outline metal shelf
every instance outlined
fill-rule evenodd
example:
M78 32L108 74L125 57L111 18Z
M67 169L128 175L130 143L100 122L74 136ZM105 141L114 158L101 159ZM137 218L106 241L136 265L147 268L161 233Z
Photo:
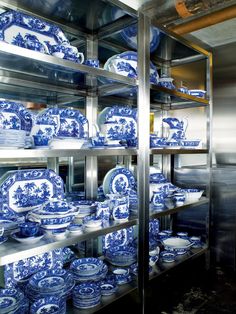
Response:
M136 281L132 281L131 283L122 285L118 287L118 289L116 293L110 296L102 296L101 301L101 303L97 306L93 308L89 309L86 309L82 310L83 309L78 309L72 306L68 306L67 311L68 314L91 314L96 312L107 306L113 302L116 301L122 297L135 290L137 287Z
M209 150L207 149L185 149L187 148L174 149L156 148L152 148L154 149L150 149L150 154L154 155L154 154L158 155L170 154L174 155L179 154L208 154L209 152Z
M154 267L153 266L153 271L149 276L149 280L152 280L166 273L171 270L172 270L179 265L185 262L192 260L201 256L202 255L206 254L206 253L208 250L207 246L205 246L199 249L192 249L187 253L181 256L181 255L178 256L175 262L169 263L162 262L160 259Z
M70 237L60 241L55 241L48 239L43 239L38 242L34 244L28 244L20 243L14 240L9 238L9 240L4 243L0 246L0 266L33 256L49 251L78 243L79 242L94 238L102 235L135 225L137 224L137 219L138 218L134 217L123 223L110 222L109 226L94 230L88 231L85 230L81 235Z
M176 90L173 90L155 85L152 84L150 88L151 88L151 101L158 104L159 103L164 105L167 109L167 104L171 105L170 109L178 108L179 103L179 107L183 108L194 107L194 104L198 106L205 106L209 105L209 100L204 98L197 97L180 92Z
M201 205L206 204L209 202L209 199L205 197L201 197L201 198L199 201L190 203L187 203L181 206L175 207L172 208L159 211L153 212L150 213L150 219L154 218L158 218L169 215L174 214L187 209L190 208L196 207Z
M94 149L89 149L0 149L1 154L0 155L0 160L3 159L36 158L59 157L72 157L105 156L117 156L115 155L124 156L128 156L137 155L137 149L119 148L108 148Z

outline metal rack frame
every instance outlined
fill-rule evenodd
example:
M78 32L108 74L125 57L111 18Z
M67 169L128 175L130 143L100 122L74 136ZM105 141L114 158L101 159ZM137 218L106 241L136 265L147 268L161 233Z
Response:
M25 248L21 245L12 242L8 242L0 246L0 266L28 257L81 241L92 239L110 232L131 226L138 225L139 234L138 247L138 261L139 265L137 285L133 284L124 288L113 298L104 303L101 307L114 301L134 289L138 288L140 298L141 312L145 314L147 285L149 279L148 268L148 224L150 218L158 218L170 215L209 202L210 197L212 152L211 147L212 86L212 57L211 53L167 31L140 11L136 11L116 0L108 0L110 4L118 7L126 12L126 16L97 30L91 32L77 25L47 16L21 5L19 1L0 0L0 7L8 9L16 9L54 23L76 38L72 43L83 44L86 48L87 57L96 58L98 54L98 44L117 52L124 50L122 46L109 40L109 34L119 32L122 27L138 23L138 64L139 80L132 79L100 69L93 68L54 57L14 46L0 42L0 56L10 56L12 61L3 65L0 74L0 90L16 98L25 99L40 100L51 105L58 104L66 104L82 98L86 104L86 114L91 125L95 122L98 106L98 98L104 99L105 103L117 98L120 103L124 102L124 98L118 96L124 88L138 87L138 94L137 105L139 114L138 123L139 149L112 149L94 150L90 149L72 150L35 150L31 149L3 150L0 155L0 163L5 161L29 158L36 160L42 158L47 158L49 166L58 171L58 162L60 157L70 157L70 177L73 176L73 158L82 157L86 159L86 193L89 198L96 199L97 175L97 157L102 156L137 156L139 208L138 217L131 217L128 222L119 224L111 223L108 227L90 232L86 232L82 235L61 241L53 242L40 241L37 245ZM167 156L166 163L170 162L170 156L180 154L207 154L207 167L209 171L209 179L206 198L202 198L199 202L178 207L149 215L149 165L150 155L158 155ZM159 27L171 40L176 41L198 52L197 55L167 61L160 57L153 57L158 65L173 66L195 61L201 59L206 59L207 65L207 99L202 99L149 84L149 66L150 62L149 43L149 35L150 24ZM149 123L150 109L154 107L163 110L188 108L194 106L207 107L207 147L203 149L149 149ZM80 86L73 80L69 83L56 78L53 82L46 76L31 72L15 70L14 66L19 59L30 68L34 64L45 67L49 66L57 75L66 70L72 77L78 73L85 76L85 84ZM186 260L208 253L209 243L208 240L205 248L192 254ZM168 95L167 101L163 102L153 101L152 96L156 94L163 94ZM97 85L96 80L97 76L114 81L111 83ZM97 308L93 311L84 311L72 310L71 313L91 313L99 309ZM206 228L209 235L210 223L210 210ZM135 104L136 100L131 98L127 100L131 104ZM168 267L159 272L159 274L168 271ZM70 182L74 181L71 177Z

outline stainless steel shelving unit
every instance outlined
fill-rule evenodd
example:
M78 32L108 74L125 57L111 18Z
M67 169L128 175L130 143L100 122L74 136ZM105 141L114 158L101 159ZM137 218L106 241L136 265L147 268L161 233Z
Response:
M0 245L0 266L28 257L58 248L74 244L82 241L94 239L104 234L132 226L138 226L138 256L139 270L137 281L120 287L117 293L111 297L103 298L100 306L90 310L81 310L70 308L67 313L93 313L120 298L135 289L139 291L141 312L145 314L147 285L150 278L156 277L183 262L199 256L208 252L208 239L205 248L194 251L170 265L163 266L159 263L157 273L149 278L148 269L148 227L149 219L167 217L185 210L209 203L211 181L209 180L206 196L196 202L154 213L149 211L149 168L150 156L161 155L163 160L163 166L167 165L166 174L170 169L170 157L178 155L192 155L203 154L207 155L207 166L209 170L209 179L211 168L211 112L212 108L211 85L212 57L210 53L168 32L157 24L156 20L146 16L141 11L137 12L117 0L101 1L88 0L84 2L76 0L70 1L71 7L66 7L64 14L56 13L51 15L50 8L41 6L40 1L32 1L24 0L20 1L0 0L0 7L6 9L16 9L26 13L56 24L64 30L73 45L78 45L88 57L97 58L100 54L102 63L112 55L129 49L125 43L119 42L119 32L122 28L138 23L138 66L139 80L132 79L100 69L93 68L15 46L0 41L0 91L3 96L8 99L39 102L52 106L57 105L73 105L84 109L90 124L94 123L99 105L103 106L113 102L120 104L126 103L130 106L137 106L139 114L138 122L139 148L124 148L120 149L110 148L103 149L57 150L24 149L2 150L0 156L0 162L19 160L30 159L34 161L44 158L48 160L48 165L58 170L58 161L60 157L80 157L85 159L86 165L86 196L95 200L97 191L97 157L104 156L123 156L129 158L133 155L137 157L137 175L139 202L138 217L132 217L125 223L112 223L104 228L84 233L78 236L52 242L42 240L34 245L25 246L12 240ZM149 149L149 119L151 110L160 110L165 114L170 110L204 107L206 111L207 135L206 149ZM149 31L151 23L163 30L162 41L158 49L151 58L161 71L169 72L170 67L195 61L201 59L206 60L207 66L206 84L207 88L207 98L203 99L149 84L149 64L150 60L149 45ZM116 8L124 13L116 21L112 15L111 11ZM129 98L121 94L131 91ZM138 90L137 95L131 94L134 88ZM206 232L209 233L209 218ZM174 50L167 48L175 46Z

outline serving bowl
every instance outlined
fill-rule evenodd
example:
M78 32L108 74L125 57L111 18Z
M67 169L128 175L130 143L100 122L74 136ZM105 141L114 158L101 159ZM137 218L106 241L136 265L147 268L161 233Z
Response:
M164 246L165 250L167 250L176 253L177 255L181 255L187 253L185 252L189 251L192 245L191 241L187 240L189 239L185 239L178 237L168 237L170 238L163 239L162 242Z

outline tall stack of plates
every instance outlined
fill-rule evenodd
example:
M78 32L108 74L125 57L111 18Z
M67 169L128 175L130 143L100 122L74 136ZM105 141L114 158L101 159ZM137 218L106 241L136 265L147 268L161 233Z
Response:
M31 276L31 277L25 291L28 297L31 301L35 301L41 298L49 297L54 296L65 299L69 297L74 286L74 280L72 275L67 271L63 269L53 269L49 270L41 271Z
M93 283L83 283L76 286L73 291L73 305L78 308L82 309L91 308L96 306L100 304L101 298L101 290L99 286L97 284Z
M12 148L24 148L26 144L26 131L22 130L8 129L0 129L0 147L1 149Z

